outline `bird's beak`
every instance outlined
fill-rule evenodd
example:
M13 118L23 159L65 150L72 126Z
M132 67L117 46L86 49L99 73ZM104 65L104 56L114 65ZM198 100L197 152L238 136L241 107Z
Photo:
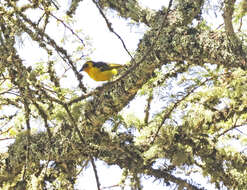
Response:
M85 65L83 65L81 69L80 68L79 72L84 71L85 67Z

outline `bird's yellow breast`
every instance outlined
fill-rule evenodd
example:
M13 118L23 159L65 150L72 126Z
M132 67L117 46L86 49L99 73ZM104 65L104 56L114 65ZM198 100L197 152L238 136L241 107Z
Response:
M117 73L117 71L118 70L114 69L103 71L102 72L99 68L95 67L91 67L86 69L85 68L85 72L87 72L90 77L96 81L105 81L110 80L113 76L114 75L118 74Z

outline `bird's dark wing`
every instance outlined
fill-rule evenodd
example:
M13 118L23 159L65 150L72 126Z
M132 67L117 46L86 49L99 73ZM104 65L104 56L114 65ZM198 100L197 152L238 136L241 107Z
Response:
M97 67L98 68L102 71L105 71L113 69L106 63L104 62L93 62L93 67Z

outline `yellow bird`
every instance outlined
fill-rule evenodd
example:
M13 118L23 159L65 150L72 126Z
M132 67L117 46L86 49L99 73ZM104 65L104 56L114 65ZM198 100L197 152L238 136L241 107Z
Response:
M117 69L123 67L122 65L118 64L113 64L102 62L87 61L82 67L79 72L83 71L87 72L87 73L90 77L96 81L107 81L111 79L112 77L118 73Z

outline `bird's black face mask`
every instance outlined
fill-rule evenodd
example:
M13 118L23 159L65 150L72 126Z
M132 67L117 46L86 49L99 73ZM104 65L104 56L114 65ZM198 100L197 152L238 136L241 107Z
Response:
M86 62L86 64L84 64L82 68L81 68L79 72L84 71L84 69L85 69L89 66Z

